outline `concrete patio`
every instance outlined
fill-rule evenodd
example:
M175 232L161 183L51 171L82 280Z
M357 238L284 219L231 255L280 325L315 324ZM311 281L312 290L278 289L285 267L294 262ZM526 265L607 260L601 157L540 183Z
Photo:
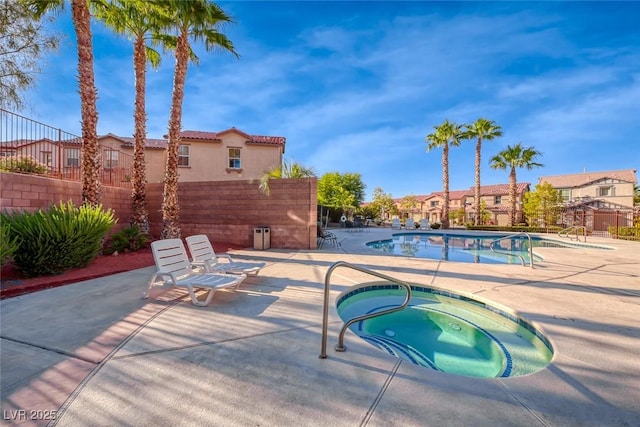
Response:
M612 245L616 250L535 248L545 259L533 269L519 265L469 264L381 255L364 247L364 242L387 238L397 230L373 229L361 232L334 230L342 246L313 251L255 250L234 251L234 258L267 262L259 276L248 278L238 291L218 291L207 308L194 307L183 290L154 288L148 300L140 298L154 269L150 267L0 301L2 414L4 424L82 426L208 425L215 426L640 426L640 243L591 238L588 243ZM326 270L340 259L414 283L434 286L476 295L511 308L540 328L554 345L555 355L548 368L529 376L495 379L468 378L418 367L385 354L347 331L345 342L349 350L341 354L333 351L342 322L335 309L335 296L353 284L378 280L366 274L344 268L334 271L329 312L329 358L320 360L323 289Z

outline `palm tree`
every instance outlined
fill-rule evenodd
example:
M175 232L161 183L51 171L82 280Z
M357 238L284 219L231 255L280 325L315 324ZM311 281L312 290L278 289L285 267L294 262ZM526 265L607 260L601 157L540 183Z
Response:
M442 217L441 221L443 230L449 228L449 176L448 155L449 145L455 147L459 146L463 137L462 126L446 120L438 126L434 126L435 132L426 136L427 147L427 151L437 148L442 147L443 186L443 195L444 199L442 211Z
M95 4L94 9L97 17L118 33L130 36L133 40L133 62L135 78L134 141L134 152L132 172L132 191L131 195L132 209L132 215L131 224L138 227L142 232L146 233L150 232L146 196L146 171L145 156L146 122L145 89L146 85L146 68L147 62L154 68L158 67L162 56L145 42L150 38L154 40L167 26L167 13L154 2L125 0L113 0L109 2Z
M101 203L102 193L100 177L101 167L100 151L97 136L97 128L98 116L96 103L97 99L97 91L94 78L92 38L90 19L89 0L71 0L72 16L77 40L78 62L78 77L81 102L82 132L81 168L82 178L82 202L97 206ZM46 13L50 11L58 11L64 7L64 0L29 0L29 6L38 20Z
M481 159L481 153L482 141L484 140L488 141L498 137L502 136L502 132L501 127L494 122L484 118L478 118L475 122L465 126L464 139L476 139L475 160L475 190L474 194L475 214L474 225L480 225L480 209L481 187L480 177Z
M176 62L174 73L173 89L169 123L167 153L162 204L163 228L161 234L162 239L180 237L178 194L178 151L180 143L182 108L188 63L189 59L197 63L198 58L191 49L190 38L196 41L203 40L207 51L217 47L230 52L237 57L232 42L223 34L218 31L221 24L233 22L219 6L206 0L166 0L157 2L171 12L172 27L177 31L177 36L164 36L160 37L165 46L175 51Z
M283 160L282 165L275 166L266 172L261 176L259 188L263 194L269 195L270 193L269 181L272 179L295 178L307 178L316 176L315 171L311 168L292 161Z
M496 155L490 160L490 168L505 170L510 169L509 180L509 199L510 203L509 210L509 226L515 225L516 201L516 195L517 191L516 182L516 168L526 168L530 170L535 167L542 167L542 164L535 162L536 157L543 155L533 147L523 147L519 143L513 146L507 146L507 148Z

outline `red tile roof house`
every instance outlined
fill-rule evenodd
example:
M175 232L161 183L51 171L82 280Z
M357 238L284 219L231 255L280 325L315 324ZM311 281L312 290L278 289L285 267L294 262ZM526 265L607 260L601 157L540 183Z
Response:
M54 140L49 138L23 139L4 141L0 142L0 157L17 157L26 156L34 159L47 168L46 174L58 178L77 180L81 180L81 150L82 140L79 136ZM102 182L109 185L119 185L123 183L126 185L130 171L131 160L129 155L120 151L119 144L101 144L100 153L102 160Z
M481 198L485 203L485 208L490 214L489 222L496 225L508 225L509 212L509 184L497 184L493 185L481 186ZM464 222L471 221L475 217L474 200L474 187L467 190L453 190L449 192L449 216L451 224L463 226ZM422 203L407 215L418 221L422 218L427 218L430 223L441 223L444 198L443 192L435 192L426 195L415 196ZM524 194L530 190L530 183L516 183L516 222L521 221L522 215L522 203ZM457 213L460 209L464 209L464 220L458 222ZM398 207L401 199L393 199Z
M179 182L207 181L244 180L260 179L264 172L281 164L285 149L286 138L277 136L251 135L233 127L220 132L194 131L190 130L181 132L181 142L179 148ZM149 183L163 182L166 157L167 139L147 139L145 143L146 175ZM133 138L108 134L99 138L102 144L116 141L124 152L133 154L134 142Z
M636 169L598 172L582 172L584 173L539 177L539 183L547 182L560 192L563 201L567 207L599 209L628 209L633 208L634 185L636 184Z

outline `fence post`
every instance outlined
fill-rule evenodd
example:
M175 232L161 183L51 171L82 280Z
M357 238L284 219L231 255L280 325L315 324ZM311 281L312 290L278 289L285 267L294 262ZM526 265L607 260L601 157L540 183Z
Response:
M62 139L62 130L58 128L58 161L56 162L58 171L58 179L62 179L63 160Z
M615 228L615 237L617 240L618 236L619 218L618 219L619 213L619 212L617 209L615 212L615 222L614 220Z

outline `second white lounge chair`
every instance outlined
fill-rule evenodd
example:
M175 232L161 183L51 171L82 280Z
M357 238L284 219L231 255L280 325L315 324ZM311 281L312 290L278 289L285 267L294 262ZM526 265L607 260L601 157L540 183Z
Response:
M401 227L401 223L399 219L397 218L393 218L392 223L391 229L400 229Z
M193 267L199 267L205 272L222 272L234 274L238 274L257 275L261 269L266 265L262 262L240 262L234 261L230 255L226 254L216 255L214 250L207 235L202 234L200 235L193 235L185 238L191 257L191 263ZM220 262L220 258L224 258L229 262Z
M425 218L424 218L420 220L420 228L423 229L428 229L432 228L430 226L429 220Z
M185 287L190 295L192 303L197 306L208 306L216 290L231 287L237 288L247 275L242 274L207 273L203 274L194 272L182 240L178 239L165 239L152 242L151 246L154 259L157 269L149 282L149 286L143 297L147 299L150 290L160 279L163 284L168 282L177 287ZM209 290L203 300L199 300L195 294L196 287Z

